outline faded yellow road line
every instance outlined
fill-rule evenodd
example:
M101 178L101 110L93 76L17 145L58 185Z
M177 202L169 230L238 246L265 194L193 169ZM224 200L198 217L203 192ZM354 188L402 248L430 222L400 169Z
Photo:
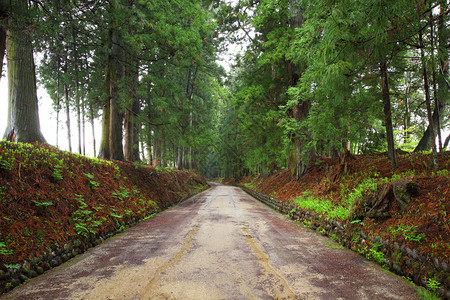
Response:
M192 242L203 220L203 217L188 233L186 237L183 242L185 246L176 253L173 258L166 263L157 268L154 275L147 285L144 290L144 294L147 295L152 292L152 288L155 283L159 280L161 273L178 262L181 258L192 246Z
M279 283L271 286L275 299L296 299L296 294L292 290L287 281L281 274L279 274L275 268L271 266L269 256L265 253L260 244L256 239L251 236L248 223L244 222L242 224L242 230L247 241L250 245L253 252L258 256L260 264L262 265L265 271L265 276L270 279L270 275L277 279Z

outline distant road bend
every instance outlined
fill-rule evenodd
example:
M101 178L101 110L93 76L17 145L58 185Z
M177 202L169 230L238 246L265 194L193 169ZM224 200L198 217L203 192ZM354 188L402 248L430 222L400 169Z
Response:
M127 231L108 240L98 246L1 297L1 299L372 299L418 299L414 288L399 277L380 268L353 252L343 249L333 241L305 228L260 203L238 188L215 184L212 188L131 228Z

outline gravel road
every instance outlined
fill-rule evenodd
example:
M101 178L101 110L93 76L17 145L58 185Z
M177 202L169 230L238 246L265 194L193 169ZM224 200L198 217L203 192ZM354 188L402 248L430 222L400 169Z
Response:
M0 297L2 299L328 299L418 299L414 288L399 277L384 270L360 256L341 247L333 241L301 226L250 197L239 188L215 184L212 188L135 226L81 255Z

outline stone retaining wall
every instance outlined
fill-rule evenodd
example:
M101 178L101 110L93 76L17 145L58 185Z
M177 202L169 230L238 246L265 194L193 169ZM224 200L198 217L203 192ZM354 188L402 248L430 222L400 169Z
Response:
M370 240L358 224L354 224L327 219L324 216L303 210L298 207L266 195L259 193L244 186L238 186L250 195L260 201L283 214L287 214L291 218L304 224L308 227L321 233L333 239L345 247L361 254L367 254L370 249L364 248L368 245L378 245L377 251L383 252L383 260L380 264L385 268L401 276L409 278L418 285L429 288L429 280L432 279L439 283L439 288L438 293L444 299L450 300L450 276L448 264L443 260L433 257L423 255L419 255L417 249L411 249L407 247L389 239L384 240L380 238ZM354 242L356 234L359 242Z
M109 238L119 233L124 231L135 224L160 211L157 208L156 210L148 212L144 218L139 220L134 217L129 218L118 222L117 226L109 232L101 235L92 234L88 237L80 236L76 237L73 241L65 244L61 247L49 252L45 252L38 257L34 257L31 261L26 261L17 267L9 268L9 271L0 270L0 295L25 282L32 278L37 276L52 268L56 267L76 256L85 252L90 248L94 247ZM179 204L197 193L195 193L176 201L174 205ZM172 206L171 204L165 203L161 209L164 210Z

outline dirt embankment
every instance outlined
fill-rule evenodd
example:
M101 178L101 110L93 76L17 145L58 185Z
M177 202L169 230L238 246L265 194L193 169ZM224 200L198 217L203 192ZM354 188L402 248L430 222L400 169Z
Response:
M1 141L0 146L0 293L5 291L65 261L129 226L205 188L207 184L204 178L193 172L171 170L124 162L93 159L67 152L60 151L48 145L18 144Z
M309 172L299 180L291 179L287 170L280 170L267 177L245 177L238 183L255 191L275 198L278 208L304 224L337 240L349 248L412 280L445 297L450 298L450 215L450 151L439 154L439 170L433 170L431 154L410 153L398 155L399 168L393 173L386 155L347 155L335 160L324 157L319 158L309 166Z

